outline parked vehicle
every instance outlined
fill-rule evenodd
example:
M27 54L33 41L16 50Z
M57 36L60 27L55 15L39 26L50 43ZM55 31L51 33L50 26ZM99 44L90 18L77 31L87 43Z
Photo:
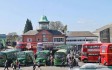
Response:
M35 59L33 52L34 51L20 51L22 52L18 52L17 55L17 60L19 61L20 65L24 65L33 64L33 62Z
M34 53L35 55L37 51L37 42L17 42L16 48L22 50L20 51L32 50Z
M103 44L99 43L86 43L88 44L84 44L82 45L81 56L81 61L86 62L98 62L98 58L100 54L100 46Z
M76 67L72 69L75 70L101 70L103 68L103 69L104 70L104 69L107 70L107 69L104 68L96 64L91 63L87 63L83 65L80 67ZM110 70L110 69L109 68L109 70Z
M41 43L37 43L37 50L38 52L43 50L44 46L43 43L39 42Z
M0 57L0 66L3 66L4 61L8 60L8 65L10 66L13 61L16 60L17 56L16 58L17 51L18 52L20 51L16 49L8 49L4 51L1 51L0 54L1 52Z
M101 59L101 63L104 65L108 65L106 66L112 65L112 43L103 43L101 46L100 53L101 57L100 55Z
M55 66L60 65L66 65L66 61L67 51L66 49L61 49L57 51L56 52L54 55L54 65L57 65Z
M46 63L50 63L49 62L50 51L48 50L43 50L36 53L37 58L36 56L36 63L42 65L49 65Z

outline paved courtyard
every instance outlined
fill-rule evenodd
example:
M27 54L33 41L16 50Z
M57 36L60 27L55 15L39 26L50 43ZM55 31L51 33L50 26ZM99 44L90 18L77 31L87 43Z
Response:
M50 67L46 66L45 67L41 67L41 70L68 70L68 67L61 67L49 66ZM21 70L33 70L33 67L31 66L27 67L21 67ZM4 70L4 68L2 67L0 67L0 70ZM14 70L11 68L9 68L9 70ZM38 69L39 68L35 69L38 70Z

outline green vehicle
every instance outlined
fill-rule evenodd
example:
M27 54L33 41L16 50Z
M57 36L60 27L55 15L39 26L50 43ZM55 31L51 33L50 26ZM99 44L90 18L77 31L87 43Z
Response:
M38 64L39 63L41 65L49 65L47 64L49 59L50 53L50 51L48 50L43 50L41 51L40 51L36 53L37 57L36 58L36 63Z
M16 60L16 55L19 50L13 49L8 49L4 51L1 51L0 54L0 66L4 66L4 64L7 58L8 62L9 67L13 61Z
M54 55L54 65L57 66L62 66L66 65L66 61L67 51L66 49L61 49L57 51L56 52Z
M22 52L18 52L17 55L17 59L20 63L20 65L25 65L25 66L29 64L33 64L34 59L35 60L34 56L33 51L20 51Z

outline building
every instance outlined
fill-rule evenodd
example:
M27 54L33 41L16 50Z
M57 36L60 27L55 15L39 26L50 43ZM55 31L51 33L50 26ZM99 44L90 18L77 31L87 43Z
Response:
M46 46L52 46L62 44L66 43L65 42L65 35L61 32L57 30L53 30L49 29L49 22L46 16L42 16L40 20L39 21L39 29L37 30L31 30L27 32L22 35L23 39L23 42L41 42Z
M108 43L112 42L112 24L108 24L100 28L95 30L93 33L97 35L99 39L98 38L99 41L105 43L103 42Z
M88 31L70 31L68 32L67 33L66 44L78 45L77 46L77 50L81 50L82 44L90 42L88 43L97 42L98 42L98 36L97 36L92 33Z
M112 41L112 27L108 28L107 28L101 31L100 32L100 38L101 42L106 43L111 43Z

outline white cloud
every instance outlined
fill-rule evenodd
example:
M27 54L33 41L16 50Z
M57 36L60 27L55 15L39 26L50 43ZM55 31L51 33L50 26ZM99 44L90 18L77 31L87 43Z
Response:
M89 19L81 19L83 18L79 19L76 21L76 23L81 24L92 24L97 23L93 20Z

